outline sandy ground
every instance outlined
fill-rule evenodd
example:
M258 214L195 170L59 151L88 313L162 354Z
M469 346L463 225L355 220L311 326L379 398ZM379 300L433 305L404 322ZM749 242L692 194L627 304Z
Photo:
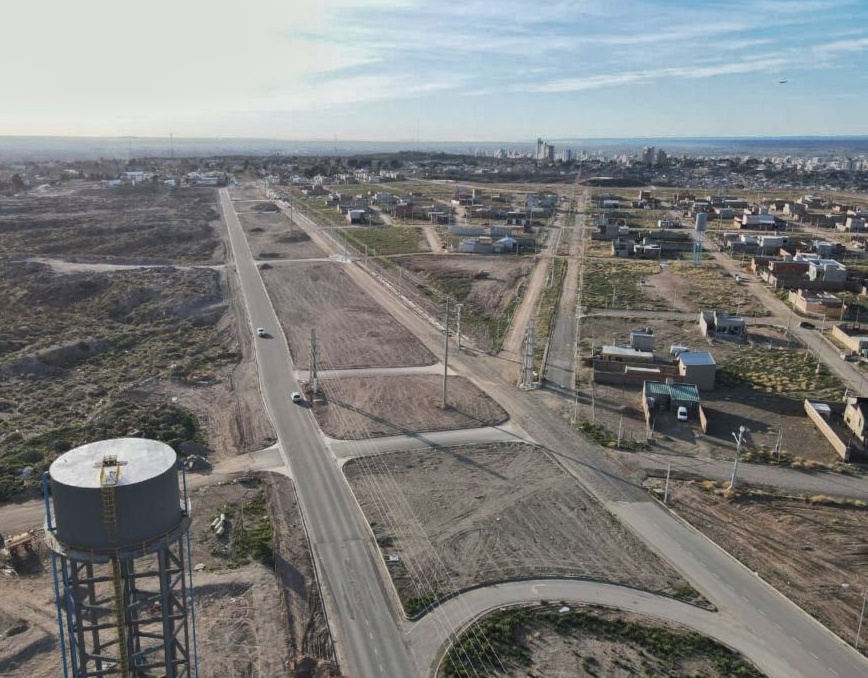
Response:
M616 582L664 593L686 592L686 583L638 542L620 524L538 448L522 444L505 444L398 453L386 456L360 458L345 465L345 473L385 556L398 555L401 561L390 569L401 600L425 599L473 585L524 576L568 576Z
M313 402L313 412L324 434L332 438L351 439L408 434L425 431L461 429L494 425L507 421L507 413L466 379L453 376L447 379L447 409L442 408L442 378L434 375L412 375L397 377L346 378L320 381L325 398Z
M864 507L830 506L817 505L805 500L756 496L731 500L700 490L697 483L674 483L672 506L675 511L804 609L848 642L853 642L859 617L868 558L868 512Z
M309 369L310 330L316 329L319 348L319 366L321 370L367 367L394 367L431 365L436 359L412 334L389 315L369 296L349 280L343 264L310 262L286 267L276 267L263 272L263 277L289 343L295 365L299 369Z

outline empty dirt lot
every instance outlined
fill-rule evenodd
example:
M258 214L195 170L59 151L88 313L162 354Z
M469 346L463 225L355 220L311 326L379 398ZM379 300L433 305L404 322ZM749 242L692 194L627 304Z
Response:
M325 436L341 439L359 439L440 430L460 429L495 425L505 422L508 416L503 409L466 379L453 376L448 379L447 392L447 408L442 408L442 377L427 374L396 377L354 377L320 380L324 397L313 402L313 411Z
M431 314L440 315L444 310L431 302L440 303L448 294L453 301L463 304L461 333L469 338L482 350L491 350L495 339L507 330L510 314L521 297L528 277L535 263L530 257L463 255L439 255L435 256L413 256L396 258L393 263L407 272L407 281L412 281L418 288L429 291L427 305Z
M301 259L323 257L323 252L312 242L307 234L291 221L270 202L254 202L250 203L236 203L235 208L254 257L258 259Z
M436 361L434 356L407 330L382 309L376 302L349 279L343 264L327 262L301 262L287 266L276 266L263 272L263 278L287 337L295 365L299 369L309 369L310 329L316 328L319 350L319 366L320 370L372 367L401 367L430 365Z
M862 505L823 505L821 497L804 499L771 496L747 491L732 499L707 491L702 487L714 487L708 483L674 483L672 506L674 510L764 579L843 638L848 644L853 642L860 613L868 556L868 510Z
M391 566L392 576L405 607L412 612L446 594L472 585L525 576L567 576L601 580L691 598L692 591L685 581L648 550L539 449L525 444L503 444L398 453L386 456L362 457L344 466L347 477L385 556L398 555L401 562Z

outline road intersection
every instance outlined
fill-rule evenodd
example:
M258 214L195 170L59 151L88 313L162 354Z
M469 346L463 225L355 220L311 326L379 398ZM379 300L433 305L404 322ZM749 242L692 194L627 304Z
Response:
M624 597L640 601L638 611L665 619L673 609L674 621L696 628L742 651L772 677L841 678L868 674L868 661L727 554L651 500L643 489L622 475L618 464L594 452L593 446L577 437L543 401L541 393L522 393L502 380L488 358L465 351L451 357L452 369L472 380L511 413L510 435L536 441L547 449L577 480L719 608L717 613L704 613L684 604L671 605L663 598L599 583L562 581L544 584L558 588L559 596L521 585L488 586L455 596L452 602L441 605L412 625L396 609L394 593L368 527L340 471L338 461L322 437L309 410L288 406L290 392L299 389L283 333L275 333L275 339L256 343L262 392L276 429L283 459L294 477L342 665L354 676L426 676L455 631L480 613L497 606L553 598L579 602L591 598L604 604L631 609ZM279 325L226 189L219 194L251 325ZM350 262L347 273L436 353L442 339L435 323L387 292L363 269ZM335 250L332 240L317 230L317 225L296 210L295 219L328 254Z

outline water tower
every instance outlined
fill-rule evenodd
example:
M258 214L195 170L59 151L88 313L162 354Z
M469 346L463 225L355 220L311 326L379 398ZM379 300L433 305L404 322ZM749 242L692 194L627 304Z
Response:
M171 446L156 441L136 438L120 438L83 445L60 456L43 478L46 516L46 540L50 548L59 627L64 678L92 678L110 676L125 678L192 678L199 675L196 660L189 531L190 517L185 475L179 478L178 459Z

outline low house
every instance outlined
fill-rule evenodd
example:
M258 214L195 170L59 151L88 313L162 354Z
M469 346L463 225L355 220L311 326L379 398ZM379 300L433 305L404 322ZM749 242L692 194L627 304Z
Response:
M636 244L635 239L616 237L612 242L612 253L614 257L624 258L633 256Z
M716 363L711 353L707 352L680 352L677 357L679 372L685 383L694 384L700 390L709 391L714 389L716 376Z
M611 345L607 346L603 346L600 354L603 360L607 361L637 363L654 363L655 359L653 352L638 350L632 347L626 346Z
M862 443L866 443L866 435L868 435L868 408L868 397L851 397L846 398L846 404L844 414L844 422L850 430Z
M653 419L656 412L662 411L677 412L679 407L686 407L688 412L688 418L693 419L698 416L701 400L697 386L689 383L673 383L654 381L644 381L642 395L643 400L642 405L649 419Z
M630 343L631 347L639 351L649 351L653 352L655 344L655 337L651 328L645 328L642 330L635 330L630 332Z
M864 219L856 217L850 216L842 223L836 225L836 230L843 232L864 232L866 229L866 223Z
M774 215L766 214L743 214L745 215L735 217L734 222L735 226L743 229L766 230L776 230L778 222Z
M809 266L808 271L808 278L812 281L824 281L828 283L845 283L847 271L846 267L835 260L829 259L816 259L808 261Z
M868 356L868 329L861 326L847 325L842 324L833 326L831 332L831 337L843 346L852 354L856 354L862 356Z
M823 292L810 292L803 289L799 289L794 291L790 291L788 301L792 304L794 308L802 312L821 315L826 318L837 319L841 319L843 312L843 301L838 297L832 294Z
M720 310L714 310L712 311L701 311L699 317L699 322L700 330L704 336L720 339L724 339L740 341L746 341L747 337L746 322L741 316L732 315Z
M362 224L366 223L366 214L365 210L355 209L351 209L346 212L347 221L351 224Z

